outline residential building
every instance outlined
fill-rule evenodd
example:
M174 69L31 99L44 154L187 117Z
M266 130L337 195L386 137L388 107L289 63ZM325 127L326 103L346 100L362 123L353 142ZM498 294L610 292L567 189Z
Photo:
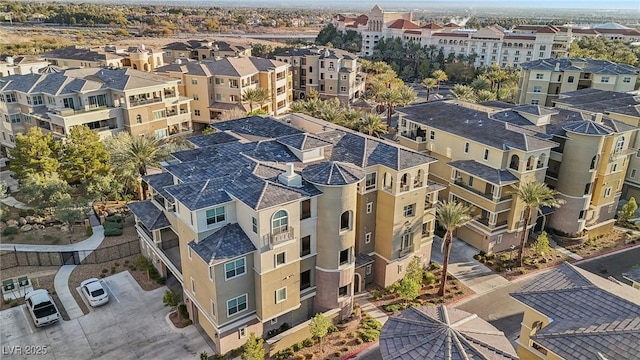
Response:
M212 121L218 119L228 112L240 109L246 112L261 109L272 115L280 115L288 112L289 106L293 100L292 81L292 75L290 65L283 62L255 57L225 57L205 60L198 62L192 61L184 62L179 59L175 62L157 69L156 72L180 80L180 94L193 99L191 106L192 110L192 118L196 126L196 130L202 129ZM262 104L243 102L243 95L247 89L262 88L268 90L270 98Z
M604 60L577 58L556 58L552 59L541 59L520 64L521 71L518 87L518 103L536 105L552 106L554 101L563 93L588 88L621 92L633 91L638 77L638 69L632 66L624 64L618 64Z
M524 306L524 312L520 333L517 343L517 354L521 360L534 360L538 359L559 360L606 359L629 360L637 359L640 352L640 320L640 291L613 279L606 279L567 263L563 264L538 277L510 295Z
M559 108L573 110L581 112L587 117L594 116L601 113L615 120L620 121L637 128L640 128L640 100L632 93L625 93L589 88L561 94L554 102L554 107ZM628 158L628 163L622 191L621 198L628 200L632 197L640 201L640 150ZM635 149L640 149L640 137L636 131L630 140L630 148Z
M413 360L417 358L435 358L444 360L463 359L494 360L518 360L517 355L508 338L491 324L475 315L455 308L448 308L444 305L432 306L411 307L397 315L390 317L381 330L379 345L382 360Z
M151 72L155 71L155 69L164 65L163 56L163 52L148 48L143 44L138 47L119 48L114 45L107 45L103 47L95 47L91 48L76 46L65 47L47 52L41 55L43 57L52 64L65 68L72 67L101 67L105 66L118 68L124 67L142 71Z
M22 75L13 75L0 78L0 128L1 134L0 143L4 149L14 147L15 135L26 131L29 127L38 126L46 133L51 132L56 138L64 138L73 126L84 125L99 133L101 137L109 136L121 131L127 131L133 135L148 135L160 139L171 135L187 133L192 130L190 115L190 99L178 96L178 80L130 69L92 68L80 68L63 70L50 66L37 73Z
M0 59L0 77L12 75L22 75L34 72L49 65L47 61L41 58L34 56L5 56Z
M399 110L399 144L425 152L439 160L431 169L430 176L433 180L449 188L441 193L445 199L465 202L474 206L478 217L466 226L458 230L457 237L486 252L504 250L519 243L523 217L523 203L513 192L521 181L545 182L559 193L558 198L566 202L558 209L542 208L532 214L530 227L536 231L549 227L571 234L586 231L595 236L611 229L630 157L636 151L631 148L631 141L637 132L637 128L603 115L588 117L578 111L529 105L517 106L504 103L481 105L452 101L442 101L417 104Z
M362 292L367 284L390 285L404 276L408 264L416 255L425 266L429 262L435 219L435 204L440 187L428 181L429 167L435 160L427 155L301 114L291 114L284 120L258 116L213 123L216 133L189 138L197 148L174 153L175 163L165 167L162 173L144 177L151 190L151 199L129 204L135 218L143 254L154 259L162 274L176 279L183 285L184 297L193 321L199 324L215 343L217 353L223 354L242 345L250 332L265 337L284 323L296 326L318 312L339 309L342 318L351 314L354 294Z
M314 47L294 49L275 55L276 60L291 64L293 73L293 83L294 99L305 99L311 90L317 91L321 99L338 98L343 105L347 106L360 97L364 91L366 74L361 71L357 56L343 50L312 46Z
M219 40L188 40L184 42L174 42L166 45L162 48L164 63L169 64L178 59L187 59L202 60L220 57L228 57L251 56L251 47Z

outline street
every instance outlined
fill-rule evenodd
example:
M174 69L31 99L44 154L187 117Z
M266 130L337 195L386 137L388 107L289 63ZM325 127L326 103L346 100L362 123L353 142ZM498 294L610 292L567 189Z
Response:
M640 245L630 249L621 253L611 255L594 259L588 259L575 263L576 266L606 278L612 276L616 279L625 283L625 284L629 284L629 282L623 278L621 274L631 269L635 265L640 265Z

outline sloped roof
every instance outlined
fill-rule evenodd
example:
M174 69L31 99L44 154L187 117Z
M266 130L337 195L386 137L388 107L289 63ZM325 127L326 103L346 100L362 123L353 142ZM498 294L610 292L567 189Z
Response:
M161 196L170 201L171 201L170 195L163 187L174 185L174 181L173 177L170 173L166 172L160 172L162 173L144 176L142 179L144 181L157 191Z
M278 138L278 142L288 146L295 149L304 151L314 149L331 145L331 143L309 134L303 133Z
M188 138L189 142L198 147L204 147L221 144L223 143L239 141L238 138L226 132L217 132L212 134L195 136Z
M397 19L387 26L387 28L394 29L420 29L420 26L408 20L402 19Z
M575 121L566 123L563 127L563 130L570 132L587 135L605 136L613 133L613 130L603 125L593 121Z
M442 29L443 27L437 24L433 23L428 23L424 25L420 28L427 29Z
M630 65L613 63L613 62L605 60L582 58L554 58L550 59L540 59L519 64L524 70L538 70L555 71L556 65L557 64L560 71L569 71L567 70L586 72L594 74L626 75L634 75L638 73L638 69Z
M302 176L304 180L314 184L326 186L341 186L358 182L365 178L365 172L358 167L345 163L330 161L315 164L305 167L302 171Z
M300 134L304 132L283 122L271 121L267 118L259 116L252 116L250 117L220 122L216 122L213 126L220 131L229 131L244 136L254 136L260 138L272 138L272 139L288 135Z
M153 200L147 200L143 201L133 202L127 205L131 211L135 214L149 231L170 227L170 224L164 212L153 203Z
M212 234L196 243L195 241L188 242L189 247L204 261L208 264L212 265L229 260L253 252L256 248L248 237L237 223L233 223L224 226Z
M447 163L452 167L461 170L485 181L500 186L510 184L518 183L518 178L506 170L495 169L474 160L459 160Z
M565 359L605 359L628 360L636 359L640 351L640 295L638 290L624 284L603 278L565 262L558 267L540 276L511 295L520 302L550 318L550 324L537 332L530 339Z
M382 328L379 341L381 355L384 360L413 360L417 359L426 360L456 360L460 359L513 360L519 359L508 339L492 325L476 316L461 310L438 305L434 306L412 307L390 318Z
M69 46L49 51L42 54L41 56L47 59L64 59L84 61L95 62L102 62L106 61L106 54L97 52L91 49L73 46Z

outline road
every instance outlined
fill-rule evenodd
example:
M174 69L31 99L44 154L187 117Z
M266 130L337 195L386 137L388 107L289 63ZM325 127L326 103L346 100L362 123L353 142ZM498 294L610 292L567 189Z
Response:
M588 259L577 263L574 265L606 278L612 276L618 280L628 284L630 283L623 278L621 274L631 269L635 265L640 265L640 245L629 250L619 253L594 259Z

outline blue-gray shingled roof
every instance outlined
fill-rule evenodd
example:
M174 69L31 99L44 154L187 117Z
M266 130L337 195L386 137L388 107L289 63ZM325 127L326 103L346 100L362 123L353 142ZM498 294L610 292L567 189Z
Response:
M257 249L242 229L237 223L226 225L207 237L198 242L192 241L188 244L191 249L207 263L212 265L232 259L252 252Z
M189 138L188 141L194 145L198 147L205 147L230 142L239 141L239 139L228 133L224 132L217 132L212 134L195 136Z
M303 131L279 121L276 121L266 117L255 116L245 118L213 123L213 127L220 131L230 131L245 136L253 136L261 138L270 138L272 139L284 136L303 133Z
M640 283L640 267L635 267L624 273L621 275L625 278L636 283Z
M164 188L168 186L174 185L173 175L167 172L161 172L163 173L148 175L141 178L154 189L163 197L171 202L170 194Z
M604 136L612 134L613 130L608 127L593 121L575 121L564 124L563 129L564 131L587 135Z
M577 71L601 75L633 75L638 73L638 69L630 65L624 64L620 64L605 60L582 58L554 58L550 59L540 59L520 64L520 67L526 70L538 70L555 71L557 65L560 71Z
M537 343L563 358L568 360L595 359L637 360L640 353L640 295L637 290L627 285L603 278L567 263L563 263L558 267L538 277L511 295L515 299L549 318L551 322L530 338Z
M372 256L368 254L364 253L357 253L355 257L355 266L356 268L364 266L372 263L375 262L375 258Z
M297 134L281 137L277 141L294 149L305 151L331 145L331 143L309 134L304 133L302 134Z
M138 217L145 227L149 230L155 230L169 227L170 223L162 210L155 205L152 200L146 200L144 201L132 202L127 205L133 214Z
M309 165L302 170L302 176L304 180L317 185L335 186L339 186L356 183L364 179L366 174L362 169L351 164L331 161L327 161Z
M461 170L483 180L499 186L510 184L518 182L518 178L506 170L496 169L480 163L474 160L459 160L447 163L452 167Z

